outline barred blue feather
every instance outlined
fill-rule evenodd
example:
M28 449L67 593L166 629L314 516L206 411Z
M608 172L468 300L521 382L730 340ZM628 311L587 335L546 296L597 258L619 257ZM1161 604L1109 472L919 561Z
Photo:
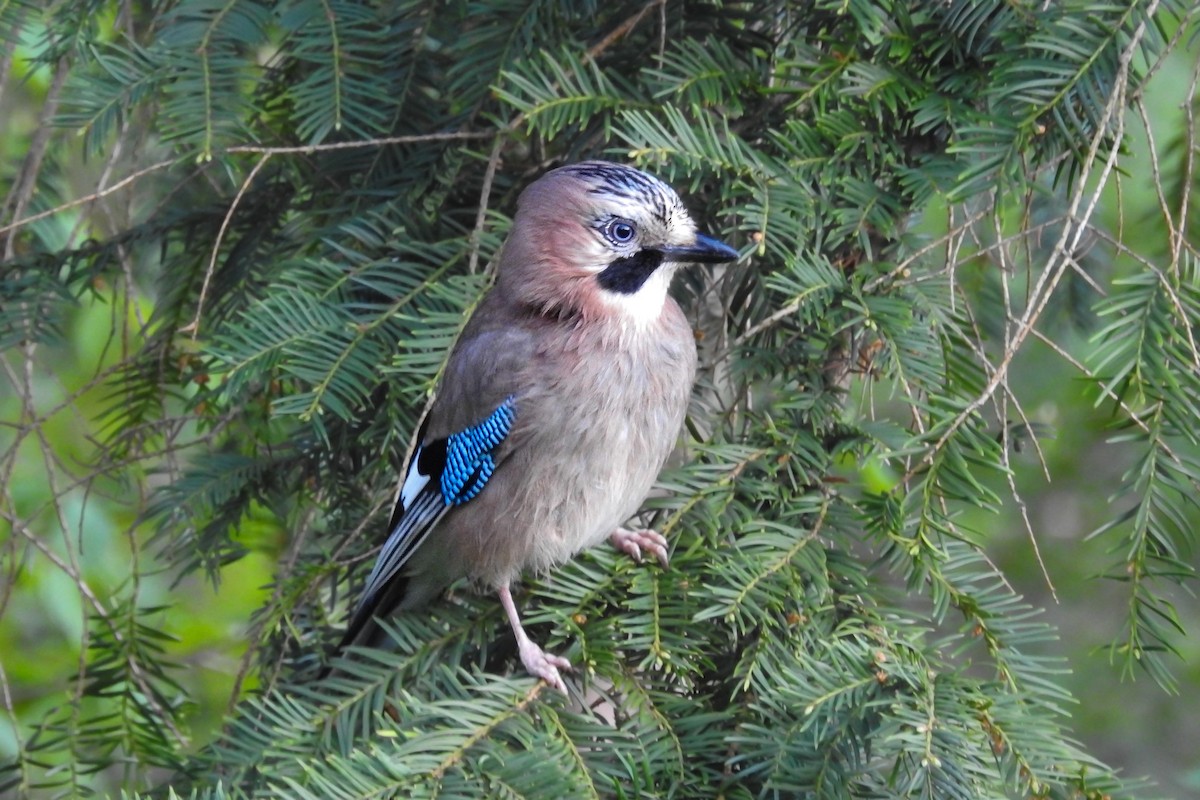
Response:
M483 421L442 439L421 443L411 458L399 495L390 533L369 576L342 645L349 643L370 620L385 588L395 578L449 510L472 500L484 489L496 469L495 450L509 435L517 416L516 398L510 395Z
M448 437L447 442L446 462L440 480L443 501L449 506L462 504L474 498L483 489L495 468L495 462L491 453L507 436L515 420L515 398L510 395L487 419L480 423Z
M371 618L420 607L461 576L497 591L514 634L520 661L528 671L566 693L561 673L570 663L541 649L523 628L510 588L523 572L548 570L607 537L620 549L638 558L645 547L666 564L666 541L658 533L620 529L644 498L673 447L685 415L697 364L692 327L667 292L674 270L685 264L734 262L738 251L697 231L677 193L659 179L623 165L592 161L560 167L523 190L509 236L500 252L495 283L477 307L450 354L417 451L404 477L389 534L342 644L373 644Z

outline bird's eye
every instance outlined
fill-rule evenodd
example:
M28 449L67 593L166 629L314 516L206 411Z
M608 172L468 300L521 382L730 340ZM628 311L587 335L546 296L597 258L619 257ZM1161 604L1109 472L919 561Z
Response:
M636 234L636 230L632 224L621 220L614 220L606 226L605 232L610 240L617 244L625 244L633 240Z

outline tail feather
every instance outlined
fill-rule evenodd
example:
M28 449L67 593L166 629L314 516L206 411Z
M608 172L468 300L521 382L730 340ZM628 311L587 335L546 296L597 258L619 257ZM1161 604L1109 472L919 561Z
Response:
M402 574L392 577L385 591L369 597L355 611L342 638L330 651L325 661L325 665L317 679L322 680L328 677L334 670L334 661L343 655L346 648L351 646L380 647L386 643L386 633L376 620L390 616L403 602L408 593L409 578Z

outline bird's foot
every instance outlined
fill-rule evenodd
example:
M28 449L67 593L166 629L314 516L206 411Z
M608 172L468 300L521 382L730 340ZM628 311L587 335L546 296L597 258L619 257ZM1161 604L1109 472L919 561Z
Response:
M609 538L615 548L629 555L639 564L642 560L642 553L643 549L653 554L664 568L668 567L669 559L666 538L654 530L646 529L634 531L619 527Z
M567 690L559 670L572 671L572 666L566 658L549 654L528 638L519 639L519 654L523 665L530 674L545 681L551 686L567 696Z
M568 671L572 669L570 662L564 658L548 654L530 639L522 625L509 586L505 584L498 588L498 593L517 641L519 654L523 665L530 674L545 681L563 694L567 695L566 686L558 670L563 669Z

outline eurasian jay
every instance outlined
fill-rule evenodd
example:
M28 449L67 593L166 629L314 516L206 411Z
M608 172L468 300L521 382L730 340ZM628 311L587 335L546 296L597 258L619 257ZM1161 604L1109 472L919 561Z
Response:
M554 169L522 191L511 232L501 251L495 283L480 303L454 347L399 489L387 536L338 651L348 644L372 641L365 635L375 617L424 605L460 577L497 591L515 635L521 660L527 671L565 693L560 669L571 669L567 659L546 653L524 631L509 587L524 571L544 572L605 539L640 562L643 549L667 565L667 540L657 532L619 527L637 511L678 439L694 380L697 358L693 331L667 288L680 264L734 262L737 250L699 233L676 192L657 178L627 166L591 160Z

